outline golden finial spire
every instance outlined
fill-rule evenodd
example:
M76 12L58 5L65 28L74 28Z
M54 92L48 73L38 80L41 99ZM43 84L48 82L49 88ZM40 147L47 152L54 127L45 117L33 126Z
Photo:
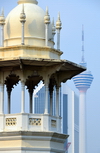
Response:
M58 20L56 22L56 29L62 29L62 24L60 18L60 13L58 13Z
M38 1L36 0L18 0L18 4L29 3L38 4Z

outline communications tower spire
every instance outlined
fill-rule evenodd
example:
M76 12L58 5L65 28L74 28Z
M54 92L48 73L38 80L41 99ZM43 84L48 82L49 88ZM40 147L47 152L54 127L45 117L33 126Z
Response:
M84 62L84 25L82 25L82 62Z

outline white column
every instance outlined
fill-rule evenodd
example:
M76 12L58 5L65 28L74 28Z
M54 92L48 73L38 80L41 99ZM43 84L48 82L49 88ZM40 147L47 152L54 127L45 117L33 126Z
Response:
M50 115L53 115L53 92L54 91L50 92Z
M30 100L30 113L34 112L32 111L33 109L33 92L29 92Z
M48 84L45 84L45 109L44 114L48 114Z
M8 95L8 114L12 113L11 112L11 91L7 91Z
M45 24L45 45L48 46L48 30L49 24Z
M22 43L20 44L24 45L24 22L22 22Z
M58 118L59 114L59 87L56 87L56 115Z
M33 115L35 112L35 101L34 103L35 95L33 91Z
M25 85L24 81L21 81L21 113L24 113L25 111Z
M60 50L60 29L57 29L57 50Z
M4 112L4 84L0 83L0 114L3 114Z
M80 96L79 111L79 153L86 153L86 92L84 91L80 91Z

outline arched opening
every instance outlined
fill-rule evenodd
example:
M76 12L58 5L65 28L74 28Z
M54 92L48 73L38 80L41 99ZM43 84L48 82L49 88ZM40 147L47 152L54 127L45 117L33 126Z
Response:
M5 111L9 114L17 112L18 114L19 110L16 109L19 109L19 107L15 107L19 105L18 103L19 99L19 93L20 95L19 91L18 86L17 86L19 82L20 78L19 80L19 76L17 76L14 74L10 74L10 75L6 77L6 79L4 83L6 87L7 96L6 97L6 101L5 105L7 105L7 110ZM12 101L12 96L11 96L13 92L13 90L12 90L16 85L17 87L17 88L15 92L14 93L14 97ZM14 107L16 108L13 108Z
M42 79L42 77L36 74L34 75L28 76L28 78L26 80L25 85L27 88L29 96L29 113L33 113L33 93L36 86L38 86L38 84Z

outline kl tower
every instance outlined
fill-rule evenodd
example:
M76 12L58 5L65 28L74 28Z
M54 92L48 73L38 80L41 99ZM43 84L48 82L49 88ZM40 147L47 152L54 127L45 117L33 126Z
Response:
M87 70L85 71L82 73L81 73L73 78L74 83L76 87L79 91L79 153L86 153L86 94L88 87L89 89L93 80L93 76L90 71ZM87 64L84 59L84 29L82 25L82 59L80 65L85 66L83 67L87 67Z

